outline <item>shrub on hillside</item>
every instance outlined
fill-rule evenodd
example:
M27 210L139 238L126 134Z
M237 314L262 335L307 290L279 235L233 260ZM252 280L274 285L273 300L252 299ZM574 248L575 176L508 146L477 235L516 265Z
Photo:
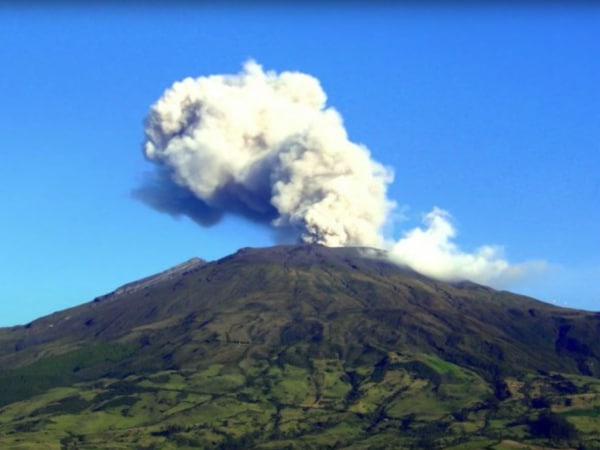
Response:
M546 411L539 415L537 419L530 421L529 426L531 434L535 437L559 440L569 440L575 438L577 434L576 428L562 416Z

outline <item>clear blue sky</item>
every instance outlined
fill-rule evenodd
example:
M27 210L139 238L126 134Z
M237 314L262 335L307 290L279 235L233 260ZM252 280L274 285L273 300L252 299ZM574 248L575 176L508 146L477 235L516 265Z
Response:
M245 246L271 246L269 231L232 217L211 228L201 228L185 218L177 220L153 210L130 197L151 165L142 157L143 119L151 106L173 82L185 77L238 72L246 59L254 58L267 69L304 71L318 78L328 95L328 103L342 114L351 140L365 144L377 160L394 168L396 176L388 195L402 206L407 221L397 224L395 232L419 223L421 215L436 206L449 210L459 233L457 243L467 251L484 244L502 245L509 261L544 260L550 265L544 274L516 285L512 290L567 306L600 311L600 104L600 8L442 9L417 9L377 6L276 7L268 4L250 10L237 3L224 7L183 3L148 7L91 6L0 6L0 117L3 156L0 171L3 205L0 226L0 326L24 323L42 315L91 300L127 282L161 270L194 256L215 260Z

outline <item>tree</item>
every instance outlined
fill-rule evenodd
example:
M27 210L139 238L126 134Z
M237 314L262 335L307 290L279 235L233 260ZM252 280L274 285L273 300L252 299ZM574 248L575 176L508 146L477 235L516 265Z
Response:
M539 415L537 419L531 421L529 425L531 434L536 437L546 438L560 440L567 440L572 439L577 436L577 431L575 427L563 417L548 411L545 411Z

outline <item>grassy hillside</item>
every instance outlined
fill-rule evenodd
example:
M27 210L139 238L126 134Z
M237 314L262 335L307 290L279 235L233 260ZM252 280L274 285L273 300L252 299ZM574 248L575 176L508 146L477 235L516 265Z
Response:
M148 448L537 448L600 448L600 350L600 315L556 307L535 300L467 282L444 284L374 257L371 250L292 245L267 249L246 249L212 264L196 259L164 273L135 282L81 306L50 315L23 326L0 329L0 448L47 449Z
M202 370L167 370L144 374L132 374L119 378L105 377L64 387L56 387L22 401L11 402L0 408L0 448L22 449L92 449L277 448L448 448L457 449L484 448L596 448L600 443L598 416L600 412L600 380L591 377L554 374L531 374L524 378L506 378L502 394L475 373L429 355L405 355L390 353L386 359L375 364L347 367L340 359L313 359L309 367L282 362L276 358L259 360L243 358L234 364L212 364ZM546 417L548 425L536 428L536 424ZM526 446L514 447L516 441Z

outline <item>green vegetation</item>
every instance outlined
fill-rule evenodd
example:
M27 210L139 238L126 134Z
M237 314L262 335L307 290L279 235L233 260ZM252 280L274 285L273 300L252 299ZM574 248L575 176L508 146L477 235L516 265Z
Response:
M26 399L34 395L42 393L53 387L70 385L81 380L88 380L108 374L113 366L135 350L135 346L120 344L103 344L80 349L58 356L41 359L31 364L4 372L0 372L0 405Z
M379 260L364 258L356 250L300 246L259 250L247 249L217 262L192 266L136 283L78 307L37 320L25 326L0 330L0 448L19 449L274 449L347 448L360 449L487 449L600 448L600 373L600 315L558 308L530 299L468 283L443 284Z
M577 393L564 394L556 390L557 381L566 379L561 374L530 375L526 381L506 379L511 391L510 397L502 401L494 399L492 387L474 373L430 355L413 355L389 353L384 374L380 362L368 367L348 368L338 359L318 359L307 367L279 364L276 357L261 362L241 359L236 365L211 364L202 370L189 369L160 371L149 375L130 375L119 378L103 378L52 389L28 399L9 403L0 409L0 448L18 448L24 441L32 449L173 448L450 448L458 450L481 448L593 448L599 441L600 379L579 376L572 382ZM531 392L544 396L548 407L540 408L531 404ZM589 422L597 424L595 429L590 429ZM63 356L58 361L65 361L72 357ZM347 375L360 372L364 375Z

